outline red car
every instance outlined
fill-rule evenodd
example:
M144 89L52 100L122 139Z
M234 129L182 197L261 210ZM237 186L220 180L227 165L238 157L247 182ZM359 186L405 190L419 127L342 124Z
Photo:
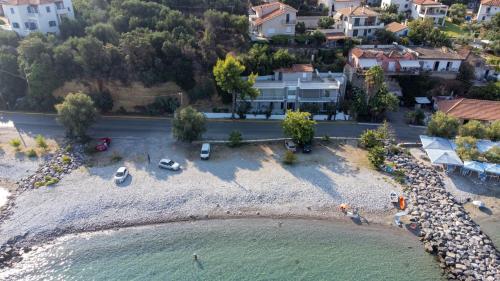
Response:
M104 137L106 138L101 138L97 139L97 145L95 147L96 151L102 152L107 150L111 143L111 138Z

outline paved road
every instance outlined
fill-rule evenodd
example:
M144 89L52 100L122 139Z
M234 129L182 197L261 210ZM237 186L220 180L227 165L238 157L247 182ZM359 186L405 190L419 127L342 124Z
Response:
M142 137L169 134L171 134L171 120L160 118L109 117L103 117L90 129L89 134L93 136L128 137L134 137L138 138ZM283 137L281 126L279 121L265 121L237 120L233 121L227 120L212 120L208 122L207 131L204 135L204 139L227 139L229 133L234 130L239 130L245 139L255 139ZM59 137L64 136L64 130L57 122L54 115L15 113L0 112L0 131L2 127L1 124L8 124L15 127L19 132L31 135L43 134L43 135ZM316 131L316 136L358 137L360 133L367 129L375 128L376 126L343 121L341 122L319 122ZM423 129L410 127L400 122L395 122L394 127L396 131L397 137L400 141L418 141L418 135L422 133Z

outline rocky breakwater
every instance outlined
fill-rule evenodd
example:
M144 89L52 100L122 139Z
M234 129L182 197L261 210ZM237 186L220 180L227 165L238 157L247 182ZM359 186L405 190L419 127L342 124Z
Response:
M491 281L500 280L499 254L492 242L481 230L479 226L471 218L460 203L445 189L441 175L435 169L418 164L411 156L403 154L391 154L387 156L387 160L395 163L397 168L406 172L411 197L408 204L408 212L412 221L418 224L420 228L420 237L424 244L426 251L436 255L445 273L450 280L486 280Z
M24 178L17 182L18 186L17 190L12 194L8 203L0 209L0 223L10 216L15 205L15 198L21 193L31 189L42 188L56 184L66 175L83 165L84 161L84 149L82 145L76 144L67 144L64 149L60 149L52 154L46 155L44 160L37 169L36 172ZM11 265L21 259L22 252L26 252L32 249L29 246L23 245L28 234L27 232L24 235L13 237L0 246L0 268Z

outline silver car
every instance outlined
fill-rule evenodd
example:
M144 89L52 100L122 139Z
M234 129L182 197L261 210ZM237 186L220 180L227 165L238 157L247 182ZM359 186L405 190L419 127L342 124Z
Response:
M116 172L114 178L115 183L118 184L123 183L129 174L128 169L125 167L120 167Z
M168 159L161 159L159 162L158 166L161 168L171 170L176 171L180 169L180 164L172 160Z

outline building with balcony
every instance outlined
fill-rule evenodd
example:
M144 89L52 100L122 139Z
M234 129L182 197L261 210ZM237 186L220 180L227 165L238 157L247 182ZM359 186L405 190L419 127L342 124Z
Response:
M495 14L499 12L500 12L500 0L483 0L480 5L479 8L476 18L477 22L479 22L490 21Z
M333 16L338 10L351 7L357 7L361 5L361 0L318 0L318 4L322 5L327 8L328 8L329 12L328 15L329 15Z
M395 44L393 45L363 45L357 46L350 51L348 58L348 62L344 70L344 72L351 82L355 75L359 76L363 76L366 70L374 66L381 66L386 76L407 75L417 75L423 72L429 73L432 76L436 76L448 79L455 79L461 64L467 57L469 53L463 52L458 52L445 47L441 48L419 47L407 47Z
M449 7L437 1L431 0L413 0L412 2L411 15L413 19L428 19L428 18L432 19L435 25L439 25L444 26L448 10Z
M277 114L284 113L287 109L292 110L299 109L306 104L316 104L321 111L326 111L328 105L339 102L344 96L346 84L346 79L343 73L321 73L314 69L312 65L308 64L296 64L289 68L283 68L275 70L273 75L258 77L254 87L259 90L260 94L255 100L248 101L252 107L251 111L256 112L271 112ZM238 102L244 102L242 99Z
M0 0L0 4L9 23L8 29L15 31L19 36L26 36L33 32L51 33L58 34L62 18L67 17L73 20L74 16L73 6L71 0Z
M345 8L338 10L334 18L340 22L342 30L346 37L372 37L377 29L383 29L384 25L379 19L380 14L374 11L369 8L364 6L358 7L351 7Z
M398 13L405 13L411 10L412 6L412 1L410 0L382 0L381 3L381 8L384 9L388 8L390 5L395 4L398 9Z
M277 35L295 35L295 26L297 22L297 10L290 6L279 2L270 3L251 7L249 14L250 32L251 36L256 37L268 38Z

